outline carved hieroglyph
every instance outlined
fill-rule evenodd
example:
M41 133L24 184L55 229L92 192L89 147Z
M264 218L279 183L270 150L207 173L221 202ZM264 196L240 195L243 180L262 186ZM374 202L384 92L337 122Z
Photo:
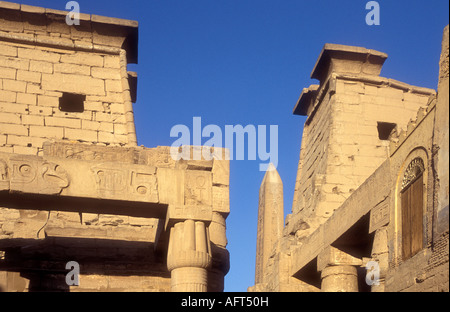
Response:
M156 168L154 167L140 168L140 170L130 170L126 168L122 169L117 167L112 163L107 164L102 164L91 168L95 178L97 191L101 197L112 198L119 196L124 193L134 195L139 198L144 198L152 202L158 202L158 194L156 172Z
M46 161L40 161L37 157L20 155L20 156L15 155L7 158L3 156L0 160L0 190L9 190L13 192L32 192L37 194L54 195L60 194L62 190L68 187L70 183L69 175L63 167L54 163Z

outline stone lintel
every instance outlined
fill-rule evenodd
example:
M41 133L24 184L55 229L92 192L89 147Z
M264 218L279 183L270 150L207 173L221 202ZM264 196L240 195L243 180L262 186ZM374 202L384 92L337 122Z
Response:
M165 228L167 231L171 227L178 222L184 222L185 220L202 221L207 225L211 224L212 218L212 206L183 206L169 205L168 208L166 217Z
M69 201L78 202L82 199L86 202L92 201L96 202L101 201L112 203L124 210L128 207L135 209L141 209L145 206L147 210L158 209L153 216L150 212L145 213L151 217L165 218L165 214L161 214L161 207L171 207L167 212L167 220L182 220L191 219L208 222L212 220L213 203L212 198L212 175L211 171L189 170L184 170L172 168L159 168L155 166L105 161L70 159L51 156L43 156L21 155L6 153L0 153L0 189L2 193L1 200L7 202L17 202L20 196L41 198L45 201L53 202L58 198L60 203ZM67 203L68 208L63 210L77 211L76 205L71 206ZM82 204L78 212L86 212L86 204ZM45 210L45 205L36 205ZM96 212L89 208L90 213ZM98 213L104 211L100 208Z
M328 266L362 266L362 260L351 255L339 249L332 246L329 246L319 253L317 260L317 271L321 271Z
M335 44L325 44L322 50L311 74L311 79L318 79L322 84L332 72L339 73L364 74L379 76L382 66L387 58L387 54L381 52L360 47Z

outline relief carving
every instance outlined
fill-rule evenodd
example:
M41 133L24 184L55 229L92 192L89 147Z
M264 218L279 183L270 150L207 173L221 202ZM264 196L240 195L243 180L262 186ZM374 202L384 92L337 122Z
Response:
M70 183L70 180L68 175L64 168L57 164L49 162L43 162L38 159L34 159L26 157L15 157L10 159L9 165L10 173L10 190L13 191L51 195L55 195L60 194L63 189L68 187ZM3 176L8 176L8 169Z
M212 190L213 194L213 211L224 213L229 213L230 211L229 195L229 191L228 187L218 186L213 186Z
M194 206L212 206L212 178L210 172L198 171L190 171L186 171L185 192L185 205Z
M68 187L70 183L68 175L66 171L59 165L51 163L44 163L41 168L41 175L42 179L45 183L43 184L43 188L40 193L51 194L59 194L63 189Z
M144 168L138 171L123 169L117 169L110 167L113 165L103 164L103 165L92 167L91 169L94 174L98 194L102 197L115 198L133 197L138 196L141 200L144 199L153 202L158 202L158 195L156 169L153 167Z
M0 190L8 190L9 188L9 180L8 167L6 161L2 159L0 159Z
M101 167L94 167L92 168L96 180L96 184L98 192L102 195L112 195L123 192L125 188L126 184L126 172L121 170Z
M157 179L155 174L144 173L132 171L131 174L131 184L132 192L139 196L144 196L153 202L158 202L158 190Z
M12 172L11 183L23 183L25 184L33 182L36 177L36 171L37 165L32 162L22 161L23 160L20 160L16 161L11 161L12 167Z
M370 212L370 216L369 233L371 233L385 225L389 223L390 219L390 214L389 203L383 203L373 208Z
M72 159L94 161L119 161L123 162L134 163L134 150L114 147L95 146L91 146L83 144L76 144L70 143L59 142L55 143L48 143L44 144L44 155L58 157L68 159Z
M165 228L171 223L191 219L191 220L204 221L209 223L212 219L212 211L211 207L205 206L185 206L169 205L167 212Z

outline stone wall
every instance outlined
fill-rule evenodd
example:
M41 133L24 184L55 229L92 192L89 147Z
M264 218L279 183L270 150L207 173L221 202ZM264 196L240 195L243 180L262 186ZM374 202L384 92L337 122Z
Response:
M0 1L0 202L0 290L16 291L168 291L185 287L222 292L229 267L225 221L229 213L229 161L224 160L225 150L215 151L214 159L196 161L172 160L168 147L146 148L137 146L132 103L136 98L136 74L127 71L127 63L137 63L137 22L81 13L79 26L66 24L66 12ZM170 234L172 228L189 227L195 219L195 235L204 234L204 248L193 253L184 252L186 240L182 237L174 238ZM77 261L80 265L80 286L68 286L65 281L67 261ZM198 253L208 259L204 267L197 267L196 257ZM198 284L190 281L200 269L202 277ZM169 241L177 245L167 257Z
M49 139L62 139L106 145L136 145L130 90L128 79L126 50L120 48L126 37L123 31L111 36L101 35L100 28L105 28L107 24L94 23L89 15L83 17L80 26L68 26L65 22L65 15L59 11L1 2L0 19L2 24L0 32L0 151L34 155L41 154L43 142ZM66 93L82 95L81 109L72 110L60 105ZM111 25L110 32L119 26Z
M362 48L326 44L313 71L312 78L320 79L320 84L304 89L293 113L308 116L304 129L292 213L287 216L283 236L274 246L263 283L256 284L250 291L448 291L449 256L448 247L448 168L444 168L448 146L448 113L448 54L448 26L444 34L439 91L413 86L391 79L379 77L381 66L387 56L379 52ZM412 231L409 224L403 224L404 209L413 209L406 205L403 209L402 194L406 179L415 179L416 198L421 198L423 202L414 202L415 226ZM367 272L366 265L377 262L379 283L370 285L365 279ZM420 237L414 243L416 249L409 254L403 248L410 237ZM420 165L420 171L409 171L416 160ZM417 208L422 208L420 215Z
M374 171L388 156L390 131L396 129L406 129L408 122L416 117L418 108L426 107L431 97L435 95L434 90L413 86L391 79L384 78L374 74L357 74L344 67L337 71L331 70L328 76L324 76L319 87L310 86L307 94L313 94L311 98L301 96L296 107L305 110L301 113L308 116L303 130L302 143L295 187L292 213L287 221L288 225L286 232L297 233L300 219L308 223L308 233L318 224L323 223ZM359 48L338 46L345 58L349 59L350 64L362 62L353 53L352 49L358 51ZM335 49L333 45L326 45L324 51ZM319 57L318 64L323 64ZM365 53L376 53L369 50Z

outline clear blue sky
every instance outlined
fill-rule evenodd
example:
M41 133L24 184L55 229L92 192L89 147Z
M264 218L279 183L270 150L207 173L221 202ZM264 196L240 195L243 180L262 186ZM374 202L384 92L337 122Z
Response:
M82 12L139 21L139 64L129 67L139 74L138 101L134 106L139 145L150 147L171 145L175 139L170 137L170 129L177 124L184 124L191 128L193 116L201 116L203 125L214 124L224 129L225 125L279 125L279 171L284 183L285 214L290 214L304 118L292 115L292 110L303 88L317 82L310 79L310 73L324 44L331 43L361 46L387 53L389 57L384 66L381 75L415 85L433 88L437 87L440 46L443 29L449 20L449 4L447 0L415 1L380 1L381 26L367 26L365 21L367 1L355 0L160 0L99 0L93 1L79 0ZM232 161L230 196L231 213L227 221L228 248L231 254L231 269L226 278L225 291L244 291L254 284L258 190L264 174L258 170L260 161ZM66 1L56 0L16 0L21 3L64 10Z

